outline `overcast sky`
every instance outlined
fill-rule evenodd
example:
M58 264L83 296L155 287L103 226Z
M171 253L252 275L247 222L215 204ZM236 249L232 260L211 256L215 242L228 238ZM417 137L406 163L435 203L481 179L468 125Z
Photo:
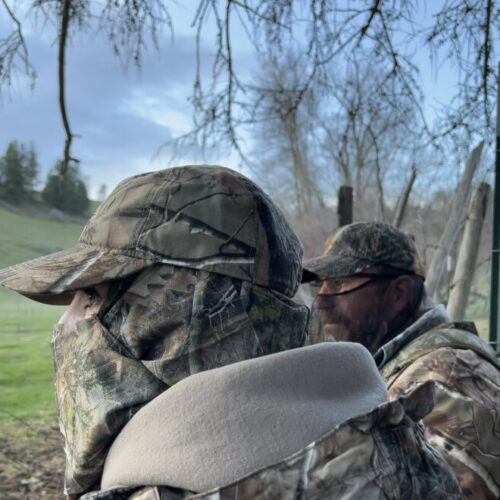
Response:
M189 27L193 9L178 7L171 11L174 19L175 33L173 44L169 32L160 40L161 52L152 49L145 54L141 72L132 67L125 72L106 40L98 36L79 35L72 40L67 53L67 101L70 124L74 133L79 136L74 140L73 155L81 161L81 170L87 181L90 196L95 197L99 186L104 183L111 189L123 178L137 173L167 167L170 159L168 154L153 158L159 147L171 138L189 130L191 122L191 108L187 99L192 89L195 66L195 44L194 31ZM36 28L26 24L26 39L31 59L38 72L35 87L31 90L23 79L15 84L9 95L3 94L0 104L0 155L4 152L10 141L33 142L37 151L41 169L40 182L44 183L47 171L62 155L64 135L58 107L57 80L57 47L54 29L50 26ZM439 80L430 72L430 63L426 55L418 55L429 103L446 98L449 81L446 73L441 72ZM192 150L190 155L175 160L176 164L209 161L236 168L239 164L236 155L229 156L217 151L209 158L204 158ZM243 37L235 33L233 48L240 70L251 71L251 58ZM0 13L0 33L7 33L12 24L2 9ZM214 43L207 32L207 38L202 45L208 55Z
M189 14L178 7L176 11L177 21L173 44L168 31L160 40L161 52L152 49L145 53L141 71L130 65L127 71L113 53L110 44L102 37L79 36L73 39L68 49L66 73L67 77L67 102L69 119L73 132L79 136L74 140L73 155L81 161L81 170L86 179L91 196L95 196L100 184L105 183L110 189L126 176L169 166L170 154L166 153L157 158L154 153L171 138L189 130L191 125L191 109L187 99L192 89L195 67L195 41L193 29L189 29ZM58 108L57 71L57 48L54 31L50 26L43 29L32 29L26 24L26 38L31 60L37 71L36 83L32 91L24 79L15 82L10 94L4 94L0 103L0 155L4 152L10 141L33 142L37 151L41 169L40 182L45 182L46 173L62 155L64 133ZM199 152L193 151L188 155L175 160L176 164L211 161L238 168L238 161L235 155L230 156L219 154L204 159ZM0 33L7 33L11 24L2 10L0 16Z

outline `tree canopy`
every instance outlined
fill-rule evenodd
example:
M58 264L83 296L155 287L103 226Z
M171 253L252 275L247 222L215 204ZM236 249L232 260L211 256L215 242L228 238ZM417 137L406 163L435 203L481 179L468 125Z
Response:
M45 186L42 192L42 198L48 204L66 213L77 215L85 215L89 205L89 201L85 184L80 176L79 170L77 165L69 165L65 175L60 176L60 164L57 164L48 174Z
M2 199L13 204L18 204L23 202L30 198L38 175L38 163L35 150L33 145L27 146L13 141L8 146L4 156L0 158L0 192Z

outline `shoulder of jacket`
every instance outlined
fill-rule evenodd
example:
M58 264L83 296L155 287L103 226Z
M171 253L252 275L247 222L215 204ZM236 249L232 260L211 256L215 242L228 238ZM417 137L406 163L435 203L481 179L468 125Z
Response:
M463 324L452 323L439 326L424 333L405 346L390 359L380 370L382 376L389 386L397 375L398 376L418 359L445 348L454 349L471 350L482 359L492 364L498 369L500 369L500 364L493 349L486 343L468 329L457 328Z

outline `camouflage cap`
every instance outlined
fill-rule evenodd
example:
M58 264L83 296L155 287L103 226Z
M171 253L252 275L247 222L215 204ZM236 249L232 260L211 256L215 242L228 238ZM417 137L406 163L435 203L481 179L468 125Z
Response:
M304 271L302 281L305 282L317 279L346 277L361 273L371 268L379 266L420 276L425 279L425 271L413 239L393 226L380 222L358 222L339 228L328 241L323 255L303 262Z
M241 174L223 167L202 165L178 167L136 176L123 180L104 201L84 228L78 243L72 248L10 267L0 271L0 284L38 301L55 304L69 303L74 291L110 280L124 277L157 263L162 263L209 271L252 282L257 285L275 290L289 297L293 296L299 285L301 269L302 248L300 242L280 211L260 188Z

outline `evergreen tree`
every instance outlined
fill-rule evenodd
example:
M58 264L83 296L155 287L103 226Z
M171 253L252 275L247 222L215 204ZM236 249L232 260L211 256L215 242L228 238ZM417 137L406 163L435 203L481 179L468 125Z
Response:
M72 214L84 214L89 207L89 203L86 186L80 176L78 167L75 165L70 166L63 176L60 172L60 162L48 173L46 184L42 192L43 199L50 205L55 207L64 212Z
M38 164L35 151L33 145L28 148L23 145L13 141L8 146L4 156L0 160L0 192L2 199L14 204L18 204L28 199L32 196L32 192L38 173Z
M35 149L32 142L29 147L24 149L23 176L26 188L31 192L32 192L35 186L38 176L39 167Z

